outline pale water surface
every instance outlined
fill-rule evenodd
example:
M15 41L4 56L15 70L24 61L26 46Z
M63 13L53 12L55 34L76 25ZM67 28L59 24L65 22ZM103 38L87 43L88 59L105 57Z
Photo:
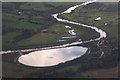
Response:
M43 50L32 52L28 54L20 56L18 59L19 62L25 65L39 67L51 66L66 62L67 61L69 61L81 56L82 55L87 51L87 48L81 47L74 47L60 48L62 47L70 46L79 44L84 43L95 41L99 41L100 39L105 38L107 37L106 32L105 32L102 30L97 28L97 27L84 24L75 22L60 18L58 16L62 14L66 14L70 13L77 8L81 6L84 6L91 3L96 2L96 0L90 0L92 1L88 1L83 3L79 5L74 6L69 8L65 11L60 13L52 14L52 15L57 21L65 23L73 24L84 27L89 28L96 31L98 34L99 32L99 37L94 39L91 39L86 41L82 41L81 39L75 42L57 46L43 48L45 49L49 49L47 50ZM36 48L37 49L31 49L23 50L19 50L22 52L37 50L40 50ZM8 51L2 52L2 54L5 53L16 52L20 51L18 50L16 51ZM62 39L68 38L70 37L62 37ZM58 48L60 49L51 49L53 48ZM72 38L75 37L77 36L72 36ZM102 52L102 56L103 54L105 52ZM68 27L69 26L65 27L68 28ZM98 46L99 48L99 43Z
M67 61L69 61L81 56L82 55L87 51L87 48L83 47L79 47L75 46L77 47L73 46L75 47L70 47L55 49L44 50L32 52L28 54L20 56L18 60L19 62L25 65L36 67L42 67L51 66L66 62Z

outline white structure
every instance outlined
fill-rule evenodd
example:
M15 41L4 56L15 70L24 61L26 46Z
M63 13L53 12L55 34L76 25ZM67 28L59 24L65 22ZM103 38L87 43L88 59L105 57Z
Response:
M70 33L68 34L75 35L77 34L74 32L74 29L67 31Z
M72 29L71 28L71 27L66 25L65 27L68 28Z
M96 21L101 20L101 17L99 17L95 19Z

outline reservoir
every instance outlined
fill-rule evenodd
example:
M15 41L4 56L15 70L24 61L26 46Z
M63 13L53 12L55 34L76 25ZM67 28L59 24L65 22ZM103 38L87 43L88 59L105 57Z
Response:
M66 63L64 62L69 61L79 57L83 55L87 50L87 48L83 47L79 47L75 46L73 47L68 47L64 48L52 49L37 51L32 52L28 54L20 56L18 59L18 61L22 64L29 66L38 67L44 67L57 65L61 63Z

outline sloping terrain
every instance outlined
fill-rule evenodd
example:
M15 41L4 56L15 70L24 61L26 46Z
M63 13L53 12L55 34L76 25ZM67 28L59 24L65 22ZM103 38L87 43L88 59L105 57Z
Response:
M89 25L93 25L103 30L107 33L107 39L106 37L100 46L104 52L104 54L105 55L101 56L101 52L98 46L97 45L97 41L78 45L76 46L81 46L81 45L89 48L87 52L81 57L68 62L51 67L42 68L38 68L30 67L22 65L17 62L17 59L20 55L17 53L3 54L3 77L8 78L6 77L22 78L20 77L45 78L61 78L59 77L66 78L74 77L81 78L79 77L85 78L89 78L104 77L113 78L117 77L117 73L118 53L118 10L117 12L118 4L116 3L91 3L93 4L85 5L87 6L77 8L76 10L69 14L64 14L60 16L58 16L72 21L80 22ZM74 42L78 39L87 40L98 37L100 35L97 33L93 30L87 28L81 27L74 25L57 22L51 15L52 14L59 12L61 12L74 5L78 4L80 3L3 3L3 50L7 50L12 49L12 50L19 49L30 48L43 47L57 45ZM64 42L56 42L59 40L64 36L68 36L68 29L65 28L66 24L70 26L75 30L77 34L77 38L68 39ZM101 20L96 21L95 19L99 17L101 17Z

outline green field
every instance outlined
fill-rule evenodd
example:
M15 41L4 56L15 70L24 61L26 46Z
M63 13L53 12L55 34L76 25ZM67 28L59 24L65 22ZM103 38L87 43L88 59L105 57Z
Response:
M39 3L34 2L29 3L3 3L3 13L2 17L3 25L3 34L5 34L13 36L15 35L9 34L14 31L15 32L19 31L21 34L15 36L19 40L15 40L15 38L13 37L9 38L11 39L4 40L5 39L6 35L3 35L3 41L4 41L3 48L3 49L7 49L11 47L10 45L12 44L13 45L12 47L20 47L27 46L25 47L32 45L30 46L41 45L46 45L52 43L57 44L55 43L63 37L71 36L68 33L68 29L65 28L65 24L63 24L59 23L50 16L51 14L57 11L62 10L62 6L64 9L64 5L66 4L66 6L65 8L69 7L69 6L74 4L74 5L79 3L76 3L44 3ZM84 31L77 28L74 28L73 24L71 27L77 32L77 35L78 37L83 35ZM71 41L74 39L67 39L67 41ZM43 30L47 30L48 31L44 33ZM53 10L53 12L48 11L50 10ZM54 10L58 8L58 10L54 11ZM12 43L13 40L15 44ZM5 43L7 41L8 44ZM54 24L55 23L57 24Z
M49 6L50 7L45 7L47 4L35 2L32 2L24 4L19 8L24 9L32 9L42 11L49 10L53 8Z
M80 7L76 9L73 13L69 14L64 14L60 16L62 17L73 21L82 23L95 26L100 28L106 31L107 32L109 37L113 37L117 38L118 36L118 13L117 9L113 7L113 8L110 7L113 6L115 6L116 3L110 4L112 3L103 3L105 4L99 3L100 4L101 4L98 9L94 7L89 8L85 7ZM101 20L97 21L94 20L99 17L100 17L101 17ZM114 9L114 11L110 11L110 8L112 9L111 10ZM103 7L104 4L106 7ZM106 22L108 25L105 25Z
M5 43L9 41L12 41L14 37L15 38L17 36L18 36L22 33L18 32L9 32L11 33L4 34L3 37L3 43Z
M40 68L29 67L18 63L17 58L22 55L18 53L3 54L3 77L8 78L6 77L15 78L47 78L49 77L54 78L79 78L83 78L108 77L112 77L112 78L116 77L116 66L118 62L118 58L117 60L118 54L118 42L117 44L118 38L118 13L117 9L118 4L116 3L94 3L89 5L80 7L76 9L72 12L73 13L60 15L59 17L73 21L95 26L103 30L107 33L107 38L105 38L103 43L99 47L96 45L98 41L82 44L74 45L77 46L83 46L89 48L88 50L83 56L68 62L62 63L58 65L50 67ZM66 2L59 2L61 3L53 2L39 2L41 3L36 2L32 3L33 2L17 2L13 3L11 2L3 2L2 7L2 25L3 23L2 31L3 33L2 38L3 42L2 46L3 50L13 50L18 49L33 48L51 46L63 44L78 41L78 39L87 40L94 39L99 37L99 34L95 32L95 31L88 28L84 28L83 26L80 26L64 23L59 22L52 17L51 14L61 12L74 5L75 5L80 3ZM64 39L67 41L63 42L59 42L57 41L62 39L62 37L66 37L73 36L68 33L68 31L72 29L74 29L77 37L76 38ZM101 54L100 47L105 53L102 58L100 56ZM99 17L101 17L101 20L97 21L94 20ZM66 24L67 25L71 27L71 29L65 28ZM104 24L107 23L107 25ZM90 52L89 54L87 53Z
M7 39L7 44L4 42L6 42L5 38L3 38L4 43L3 45L3 49L10 49L11 47L10 45L12 45L12 47L18 48L22 47L35 46L35 45L38 46L38 45L41 46L52 44L52 43L57 45L57 43L56 42L61 39L63 38L61 37L67 37L72 36L67 32L71 29L66 29L64 26L68 24L64 24L58 23L55 19L54 21L50 15L49 11L52 7L53 11L51 14L54 13L54 9L58 8L58 11L61 10L62 7L64 7L64 4L66 4L66 7L69 7L69 5L78 4L78 3L19 3L21 4L15 3L3 3L3 7L4 6L9 8L3 8L3 27L3 34L5 34L12 35L10 34L10 33L14 31L15 32L19 31L21 33L20 35L16 35L17 38L17 40L15 40L16 38L12 37L11 36L10 41L8 40ZM75 27L73 26L75 25L70 25L75 31L77 34L77 38L83 37L84 32L83 29ZM73 38L69 39L65 39L69 42L74 41L76 40ZM18 5L17 10L13 7ZM60 42L60 44L63 44L65 42ZM44 34L43 30L47 30L46 31ZM3 35L3 37L7 37L4 35ZM51 6L50 8L47 6ZM13 43L12 41L14 41L14 45ZM56 9L55 13L57 11ZM41 12L42 10L43 12L43 13ZM61 8L59 8L60 6ZM55 23L57 24L54 24ZM13 35L12 36L15 36ZM21 38L18 38L19 37Z
M25 45L29 46L27 45L33 45L38 44L42 45L52 43L50 42L55 42L57 38L57 35L48 33L40 33L38 34L37 34L33 36L30 38L29 38L21 41L17 44L22 46ZM54 37L54 41L53 40ZM58 37L58 39L59 39L59 38Z
M24 15L19 15L13 14L3 13L3 26L8 27L10 27L20 29L38 29L45 26L42 25L38 25L30 23L26 20L28 20L28 16ZM43 21L41 22L40 18L39 21L40 22L43 23L47 23L47 21Z
M55 24L46 29L46 32L43 32L36 34L29 38L25 39L22 40L18 42L18 45L21 46L38 45L44 45L45 44L46 45L52 43L50 44L55 43L57 43L58 40L62 39L62 37L68 37L72 35L69 35L68 31L71 29L66 29L64 24ZM72 28L76 30L74 31L78 34L75 36L79 36L78 37L82 35L83 35L84 31L81 30L76 28ZM72 38L68 39L65 40L69 41L72 41L74 39Z

